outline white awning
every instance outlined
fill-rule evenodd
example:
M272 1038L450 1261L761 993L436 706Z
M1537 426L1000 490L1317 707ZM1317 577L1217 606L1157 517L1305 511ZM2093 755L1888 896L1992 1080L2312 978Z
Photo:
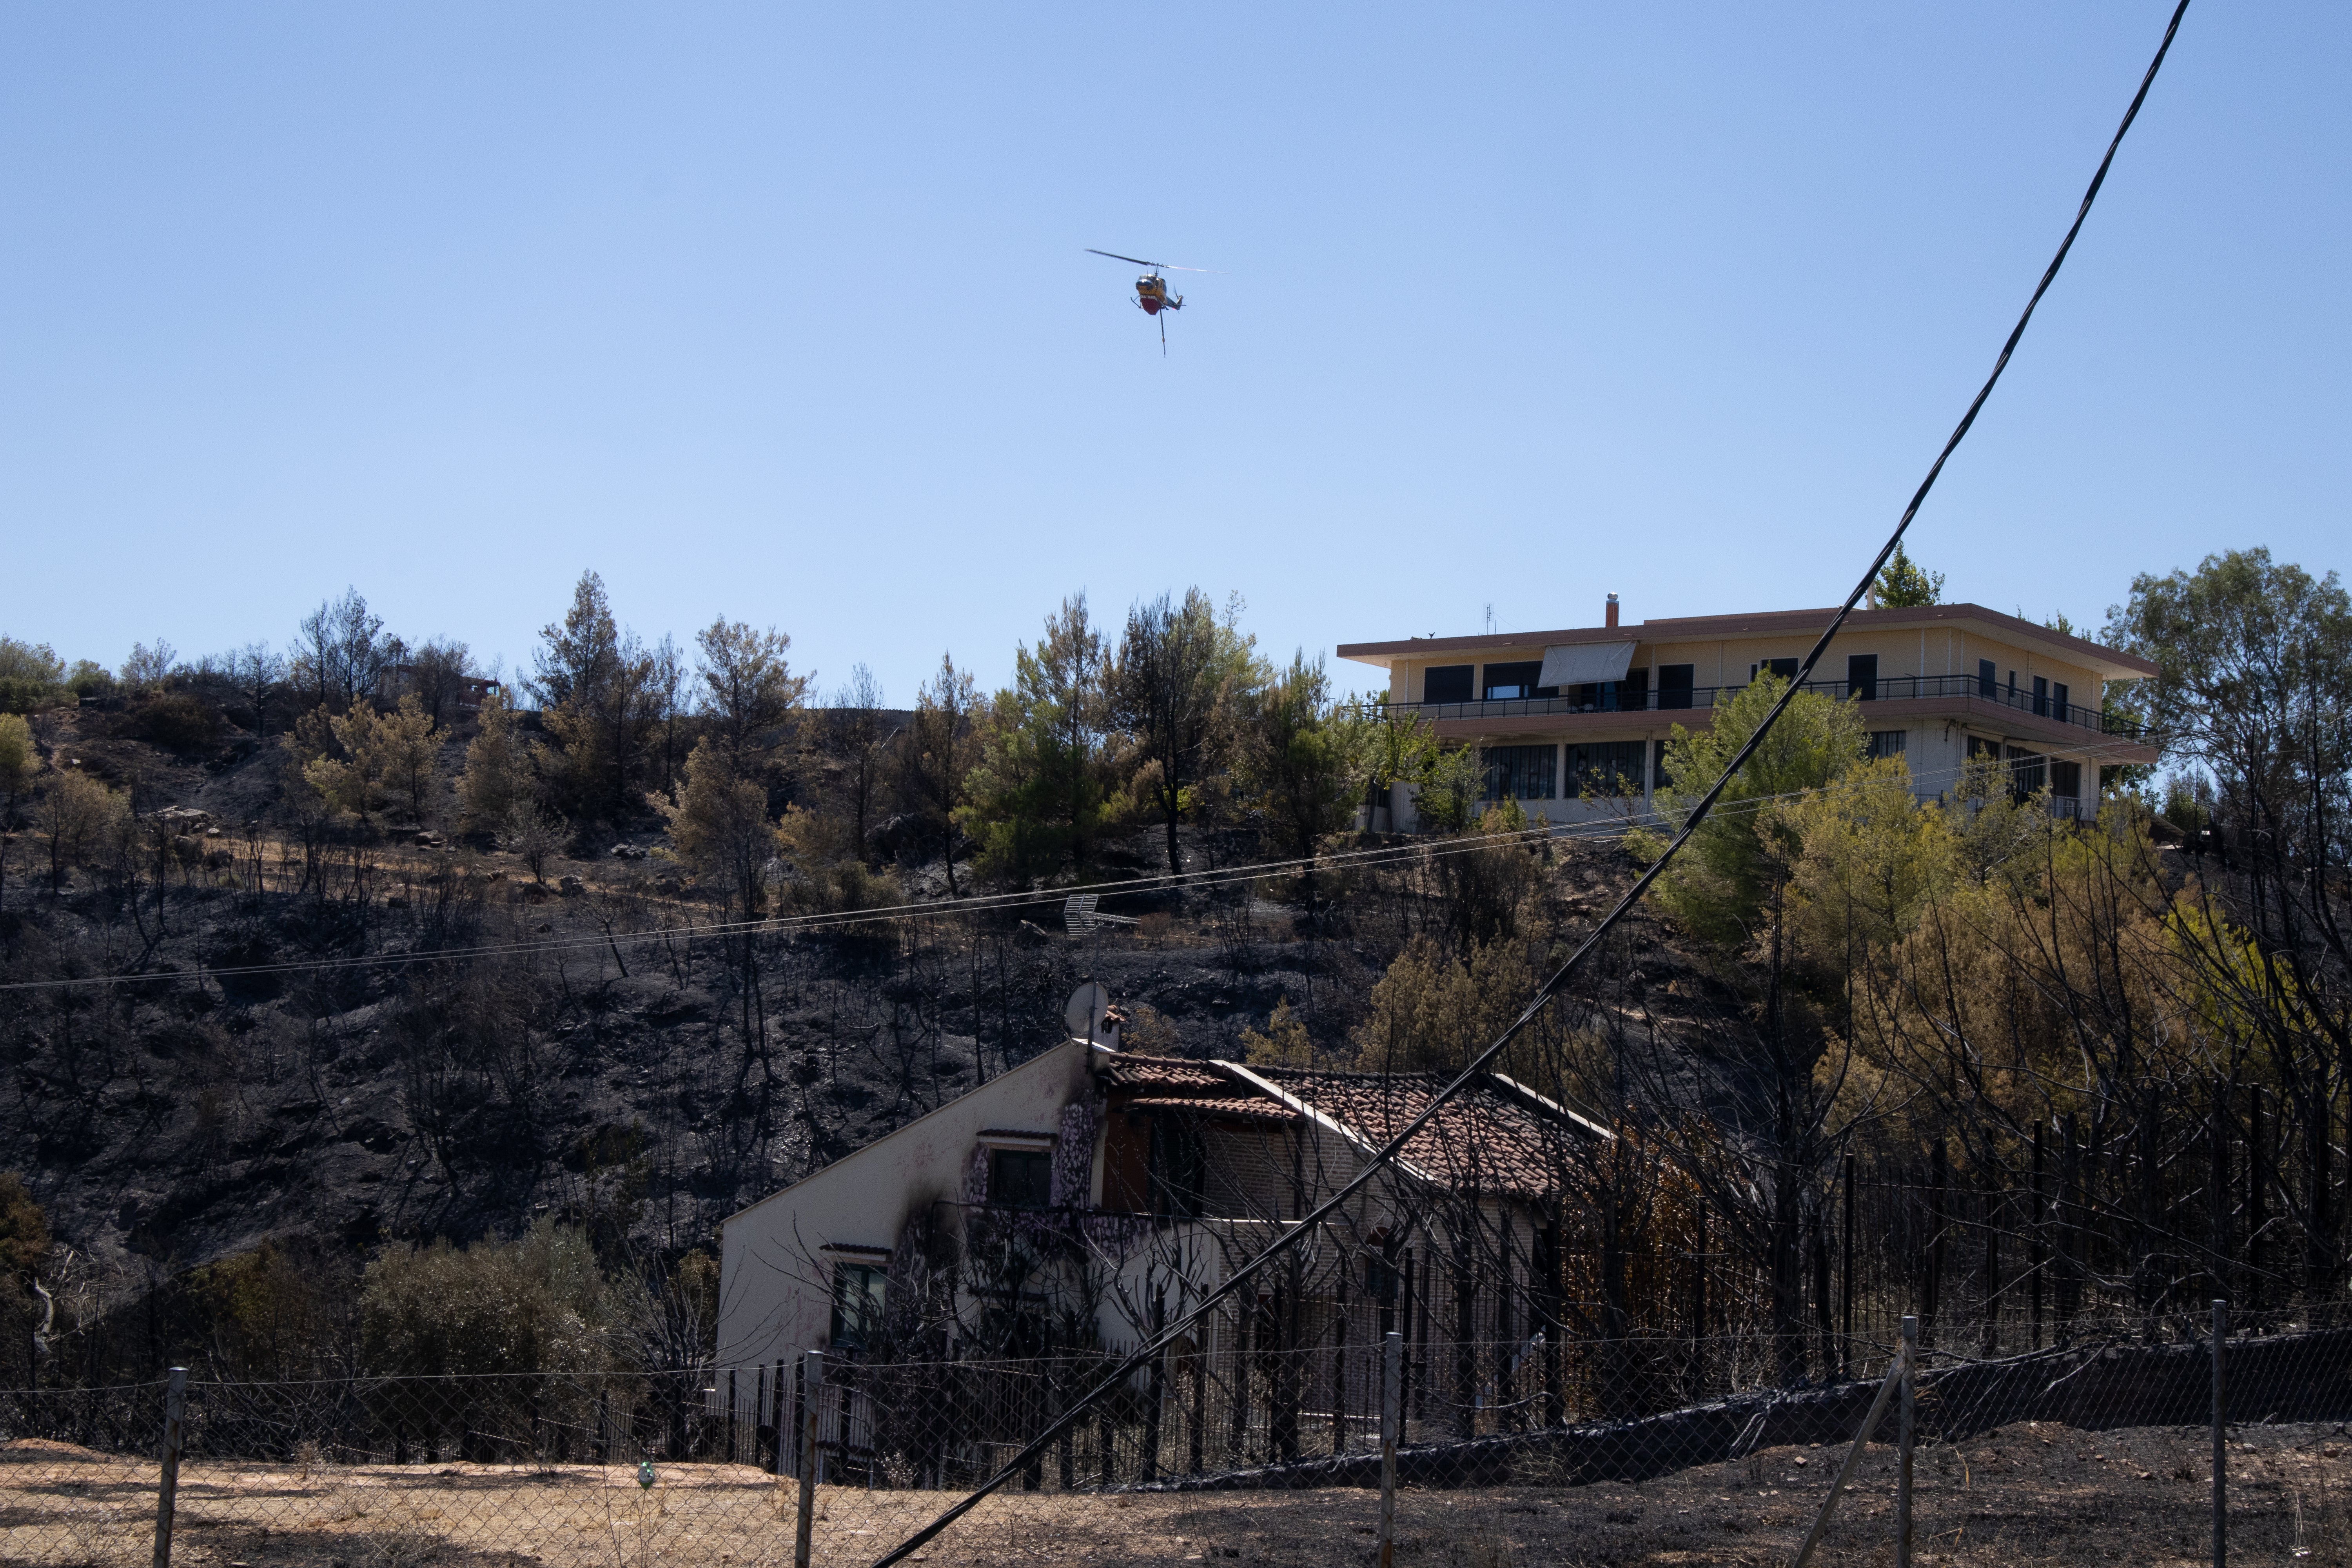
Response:
M1636 645L1633 640L1621 643L1584 644L1546 647L1538 684L1545 686L1566 686L1620 680L1626 676Z

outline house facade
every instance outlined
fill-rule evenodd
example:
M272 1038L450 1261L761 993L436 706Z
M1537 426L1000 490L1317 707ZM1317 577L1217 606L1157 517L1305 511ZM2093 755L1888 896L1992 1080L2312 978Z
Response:
M1602 625L1549 631L1342 644L1338 657L1385 669L1389 710L1422 714L1443 741L1482 748L1488 799L1517 798L1530 814L1563 823L1648 810L1673 727L1705 728L1714 710L1766 670L1790 679L1835 611L1826 608L1621 623L1616 595L1609 595ZM1979 605L1857 609L1816 668L1808 689L1865 704L1872 754L1904 756L1918 795L1929 800L1954 787L1970 761L1990 757L2004 762L2020 794L2047 790L2054 811L2072 816L2095 812L2101 766L2155 762L2157 749L2138 725L2103 711L2105 682L2142 679L2157 672L2148 661ZM1402 784L1372 814L1371 827L1411 832L1416 824L1410 792Z
M760 1414L744 1447L764 1445L797 1395L802 1352L821 1350L847 1369L1012 1367L1064 1354L1122 1354L1194 1308L1242 1264L1361 1173L1371 1154L1433 1101L1444 1077L1274 1068L1146 1056L1073 1038L725 1221L715 1402ZM1368 1420L1382 1336L1393 1329L1423 1351L1422 1417L1468 1433L1486 1412L1562 1405L1559 1324L1580 1310L1563 1295L1586 1235L1582 1173L1613 1139L1609 1130L1501 1075L1487 1075L1448 1103L1381 1173L1284 1259L1189 1333L1136 1392L1154 1405L1148 1441L1259 1462L1298 1457L1307 1411L1331 1445ZM829 1428L842 1465L903 1463L942 1473L988 1444L1022 1436L1017 1420L994 1433L967 1398L955 1432L909 1426L860 1391Z

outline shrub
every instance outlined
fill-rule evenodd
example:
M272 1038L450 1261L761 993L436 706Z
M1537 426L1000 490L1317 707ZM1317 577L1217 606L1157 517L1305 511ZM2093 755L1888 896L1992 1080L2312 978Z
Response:
M604 1370L611 1362L608 1290L585 1233L542 1220L512 1242L486 1239L460 1250L443 1238L425 1247L389 1247L367 1267L361 1292L362 1355L372 1373L413 1375Z
M0 676L0 712L25 714L72 701L72 694L61 685L18 677Z
M82 659L75 662L64 683L76 698L104 697L113 694L117 683L111 672L93 660Z
M14 1173L0 1172L0 1376L17 1386L30 1386L36 1371L32 1331L38 1326L44 1308L32 1285L47 1262L50 1238L43 1212Z
M22 714L72 700L65 688L66 668L47 645L29 643L0 635L0 711Z
M167 750L184 754L208 752L220 742L223 721L216 708L186 693L171 693L142 701L124 716L128 731Z
M0 795L5 795L11 817L19 795L30 784L39 766L39 758L32 739L31 729L25 717L10 712L0 712Z

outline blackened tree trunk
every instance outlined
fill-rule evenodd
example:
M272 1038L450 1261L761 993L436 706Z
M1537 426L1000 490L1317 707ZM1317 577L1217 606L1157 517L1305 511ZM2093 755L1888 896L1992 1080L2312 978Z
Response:
M1164 1347L1150 1362L1148 1374L1139 1479L1145 1482L1156 1481L1159 1476L1159 1460L1163 1409L1166 1394L1166 1351ZM1152 1338L1157 1339L1165 1328L1165 1296L1154 1295L1151 1316Z
M1538 1238L1536 1299L1540 1330L1546 1338L1543 1357L1544 1423L1550 1427L1565 1424L1565 1405L1561 1374L1562 1305L1560 1228L1557 1215L1549 1217Z
M1927 1245L1926 1252L1927 1275L1921 1300L1920 1343L1927 1347L1933 1347L1939 1306L1940 1287L1943 1270L1948 1153L1940 1139L1931 1146L1927 1199Z
M1453 1242L1453 1278L1455 1310L1455 1376L1456 1429L1463 1437L1475 1435L1476 1374L1474 1310L1475 1289L1470 1238L1457 1231Z
M1258 1313L1253 1296L1236 1300L1234 1346L1232 1361L1233 1396L1231 1409L1228 1464L1237 1468L1246 1462L1246 1440L1250 1415L1249 1381L1252 1352L1251 1328Z
M1276 1289L1273 1305L1274 1342L1266 1349L1271 1393L1269 1436L1275 1463L1293 1463L1299 1458L1299 1417L1300 1397L1296 1317L1298 1310L1297 1271L1297 1248L1289 1254L1291 1278Z

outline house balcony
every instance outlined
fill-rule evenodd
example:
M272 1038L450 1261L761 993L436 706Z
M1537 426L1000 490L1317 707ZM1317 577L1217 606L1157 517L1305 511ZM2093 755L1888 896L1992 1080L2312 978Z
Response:
M1727 686L1625 690L1619 683L1612 689L1580 688L1572 695L1429 703L1375 701L1365 704L1367 713L1419 714L1449 736L1527 730L1582 729L1612 720L1621 723L1635 714L1660 713L1679 717L1728 704L1744 687ZM1897 713L1985 711L1989 723L2013 717L2110 737L2132 746L2153 747L2149 728L2097 709L1983 681L1970 675L1881 677L1872 682L1810 681L1801 689L1841 701L1850 699L1904 705Z

